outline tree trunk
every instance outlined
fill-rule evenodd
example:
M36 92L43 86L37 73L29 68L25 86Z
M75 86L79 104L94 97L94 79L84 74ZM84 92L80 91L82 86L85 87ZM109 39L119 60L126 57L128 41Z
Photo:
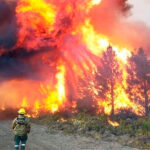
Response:
M148 103L148 99L145 99L145 116L148 116L149 112Z
M148 99L147 90L144 90L145 100L145 116L148 116L149 112L148 103Z
M111 115L114 116L114 84L112 80L111 83L111 104L112 106Z
M145 80L144 87L144 91L145 105L145 116L148 116L149 112L149 110L148 103L149 105L148 99L147 88L146 84L147 85Z

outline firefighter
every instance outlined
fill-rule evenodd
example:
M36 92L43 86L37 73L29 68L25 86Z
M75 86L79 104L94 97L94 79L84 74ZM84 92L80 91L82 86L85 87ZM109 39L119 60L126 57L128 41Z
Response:
M25 117L26 112L24 108L20 108L22 109L19 109L18 113L18 117L13 120L12 127L14 135L15 146L15 150L19 150L19 146L21 142L21 150L25 150L26 143L28 138L28 133L30 133L30 123L29 118Z

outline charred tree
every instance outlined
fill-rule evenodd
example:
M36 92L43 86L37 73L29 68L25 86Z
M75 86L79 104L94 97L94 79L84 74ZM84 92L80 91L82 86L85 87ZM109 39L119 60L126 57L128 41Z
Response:
M128 76L127 81L128 88L127 91L128 94L130 99L136 103L142 105L144 107L145 111L145 116L148 116L149 112L149 94L148 94L150 91L150 62L147 57L142 48L140 48L137 53L138 54L133 54L131 58L129 60L129 65L127 67Z
M111 115L113 116L115 112L115 88L117 81L121 79L121 74L122 74L120 69L118 60L117 60L115 51L113 50L111 46L110 45L104 53L103 51L103 55L101 59L101 66L98 67L97 80L97 81L99 88L99 96L105 98L103 99L108 100L110 101L111 109Z

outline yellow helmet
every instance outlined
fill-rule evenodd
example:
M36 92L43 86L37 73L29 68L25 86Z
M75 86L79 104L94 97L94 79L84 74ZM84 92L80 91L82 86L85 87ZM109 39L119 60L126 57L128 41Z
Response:
M18 110L18 113L21 114L25 114L26 112L24 108L22 108Z

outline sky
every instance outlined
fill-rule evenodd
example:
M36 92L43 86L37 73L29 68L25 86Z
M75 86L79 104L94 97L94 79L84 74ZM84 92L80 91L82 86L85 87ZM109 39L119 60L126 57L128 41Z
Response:
M149 27L150 25L150 0L129 0L130 3L133 4L132 15L130 18L131 19L142 21L144 21Z

